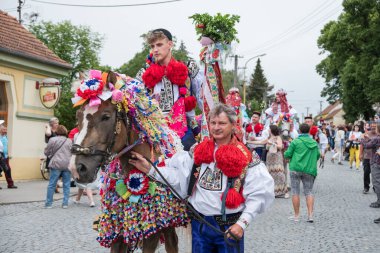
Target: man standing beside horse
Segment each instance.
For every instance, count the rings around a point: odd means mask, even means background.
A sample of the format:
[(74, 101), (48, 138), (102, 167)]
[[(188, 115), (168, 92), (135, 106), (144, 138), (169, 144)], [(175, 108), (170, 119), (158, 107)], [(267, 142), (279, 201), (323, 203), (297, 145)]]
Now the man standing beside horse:
[[(188, 197), (189, 202), (200, 216), (219, 230), (219, 233), (196, 220), (192, 219), (192, 250), (199, 253), (220, 252), (233, 252), (244, 251), (244, 232), (256, 215), (265, 211), (274, 199), (274, 183), (265, 166), (258, 157), (252, 157), (252, 153), (234, 136), (234, 130), (236, 126), (236, 114), (231, 107), (218, 103), (209, 113), (209, 123), (211, 139), (207, 138), (188, 152), (184, 151), (177, 152), (171, 159), (165, 160), (165, 166), (158, 168), (169, 184), (183, 197)], [(134, 152), (130, 164), (162, 182), (164, 181), (140, 154)], [(236, 248), (227, 244), (232, 242), (231, 238), (240, 239)], [(225, 241), (224, 236), (225, 232), (229, 240)]]
[[(187, 65), (173, 58), (172, 52), (174, 45), (171, 34), (168, 30), (160, 28), (149, 32), (146, 37), (146, 41), (150, 45), (151, 53), (147, 60), (148, 68), (139, 72), (137, 78), (142, 79), (145, 85), (152, 93), (157, 100), (162, 111), (167, 117), (169, 127), (177, 133), (181, 139), (185, 149), (188, 150), (195, 142), (194, 136), (199, 128), (195, 119), (195, 114), (194, 109), (198, 100), (198, 107), (201, 107), (200, 92), (204, 77), (197, 66), (194, 61), (189, 61)], [(190, 82), (187, 81), (190, 77)]]

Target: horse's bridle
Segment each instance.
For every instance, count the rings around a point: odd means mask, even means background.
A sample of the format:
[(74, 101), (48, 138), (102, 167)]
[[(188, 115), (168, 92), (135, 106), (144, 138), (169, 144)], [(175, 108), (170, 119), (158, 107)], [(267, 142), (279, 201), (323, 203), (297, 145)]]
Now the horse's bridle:
[(119, 157), (127, 152), (135, 146), (141, 143), (141, 138), (131, 145), (129, 143), (130, 138), (128, 136), (127, 140), (126, 147), (118, 153), (112, 153), (112, 149), (115, 143), (116, 137), (120, 132), (120, 125), (122, 121), (129, 130), (132, 128), (129, 117), (125, 111), (121, 110), (117, 110), (116, 113), (115, 127), (113, 136), (112, 141), (108, 143), (106, 150), (99, 150), (92, 147), (83, 147), (78, 144), (73, 144), (70, 152), (74, 155), (95, 156), (102, 156), (102, 160), (99, 166), (102, 168), (116, 157)]

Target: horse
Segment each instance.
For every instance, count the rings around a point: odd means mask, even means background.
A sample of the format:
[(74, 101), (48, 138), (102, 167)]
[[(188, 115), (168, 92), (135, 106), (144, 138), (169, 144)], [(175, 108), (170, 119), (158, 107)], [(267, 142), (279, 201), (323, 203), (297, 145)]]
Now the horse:
[[(98, 241), (104, 246), (111, 248), (110, 253), (133, 252), (142, 243), (142, 249), (144, 253), (154, 252), (160, 239), (164, 238), (166, 251), (172, 253), (178, 253), (178, 238), (174, 227), (187, 225), (189, 221), (184, 205), (163, 185), (149, 179), (149, 191), (151, 184), (155, 186), (155, 193), (147, 193), (139, 195), (139, 200), (132, 202), (132, 196), (128, 199), (118, 195), (118, 186), (121, 179), (121, 186), (128, 175), (132, 174), (133, 168), (128, 162), (131, 158), (130, 151), (135, 151), (149, 159), (158, 158), (157, 150), (147, 141), (141, 141), (143, 136), (140, 132), (149, 129), (144, 129), (136, 122), (136, 104), (126, 105), (126, 96), (133, 96), (132, 90), (125, 89), (123, 99), (115, 103), (114, 97), (105, 99), (96, 107), (91, 107), (86, 101), (77, 112), (77, 117), (79, 132), (73, 145), (70, 166), (73, 176), (78, 183), (85, 184), (95, 181), (99, 167), (106, 167), (103, 186), (101, 190), (102, 200), (102, 213), (99, 225), (99, 232), (102, 228), (100, 224), (104, 223), (103, 227), (111, 227), (109, 234), (99, 234)], [(136, 228), (129, 228), (123, 223), (134, 221), (133, 226), (137, 226), (138, 220), (145, 218), (141, 215), (151, 215), (153, 211), (152, 218), (162, 225), (151, 223), (153, 229), (149, 228), (143, 231)], [(157, 206), (161, 208), (161, 201), (173, 203), (172, 218), (165, 218), (167, 223), (163, 224), (164, 218), (154, 214), (153, 209)], [(108, 92), (121, 83), (117, 73), (109, 72), (106, 77), (102, 77), (104, 85), (103, 94)], [(158, 199), (158, 204), (150, 208), (150, 202)], [(107, 168), (115, 167), (113, 174), (107, 173)], [(163, 118), (161, 111), (157, 110), (158, 116)], [(117, 204), (107, 203), (110, 199)], [(144, 91), (140, 84), (139, 89)], [(147, 103), (146, 107), (153, 105)], [(149, 95), (146, 91), (144, 96)], [(133, 79), (132, 83), (138, 81)], [(112, 188), (112, 184), (117, 185)], [(130, 212), (133, 208), (137, 209)], [(116, 176), (120, 178), (111, 178)], [(160, 209), (163, 213), (166, 211)], [(107, 201), (107, 197), (111, 196)]]

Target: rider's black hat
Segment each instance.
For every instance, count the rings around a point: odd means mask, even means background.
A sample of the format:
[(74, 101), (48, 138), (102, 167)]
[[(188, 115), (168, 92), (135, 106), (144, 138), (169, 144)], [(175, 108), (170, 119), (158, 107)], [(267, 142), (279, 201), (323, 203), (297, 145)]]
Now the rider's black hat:
[(159, 32), (161, 32), (170, 40), (168, 41), (172, 41), (172, 34), (167, 30), (162, 28), (158, 28), (158, 29), (153, 30), (152, 33)]

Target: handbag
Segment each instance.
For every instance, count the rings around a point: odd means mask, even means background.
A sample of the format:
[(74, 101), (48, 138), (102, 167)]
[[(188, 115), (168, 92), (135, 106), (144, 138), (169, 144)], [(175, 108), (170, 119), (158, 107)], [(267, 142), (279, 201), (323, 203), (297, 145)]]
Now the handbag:
[(54, 156), (67, 140), (69, 138), (66, 138), (60, 145), (56, 151), (49, 157), (48, 158), (49, 162), (48, 163), (49, 165), (51, 161)]

